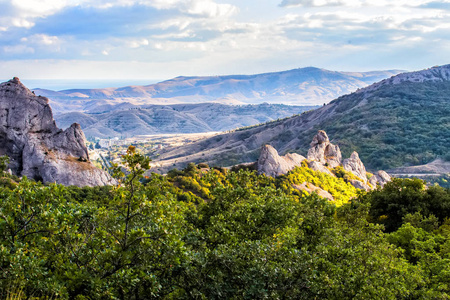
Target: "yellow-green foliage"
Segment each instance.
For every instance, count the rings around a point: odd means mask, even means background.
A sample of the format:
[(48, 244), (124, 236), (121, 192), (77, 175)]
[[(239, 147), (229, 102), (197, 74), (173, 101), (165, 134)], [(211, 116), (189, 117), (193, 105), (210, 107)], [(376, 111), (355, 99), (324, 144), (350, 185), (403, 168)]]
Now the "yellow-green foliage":
[(341, 166), (339, 166), (331, 170), (338, 178), (341, 178), (345, 180), (345, 182), (349, 182), (351, 180), (355, 180), (362, 181), (364, 180), (360, 178), (355, 175), (351, 172), (344, 170), (345, 169)]
[(293, 170), (284, 176), (280, 177), (280, 185), (283, 189), (292, 193), (295, 191), (292, 185), (299, 184), (306, 182), (310, 183), (327, 191), (334, 197), (335, 204), (338, 206), (348, 202), (352, 198), (356, 197), (357, 193), (357, 189), (347, 182), (342, 178), (337, 178), (325, 173), (313, 170), (304, 165), (301, 167), (297, 167)]

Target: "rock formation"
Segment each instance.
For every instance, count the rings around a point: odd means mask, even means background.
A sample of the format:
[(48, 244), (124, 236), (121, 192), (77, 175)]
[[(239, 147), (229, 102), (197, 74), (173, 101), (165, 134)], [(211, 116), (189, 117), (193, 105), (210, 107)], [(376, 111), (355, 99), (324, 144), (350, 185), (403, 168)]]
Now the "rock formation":
[(312, 161), (316, 161), (320, 163), (328, 166), (331, 168), (335, 168), (341, 164), (342, 156), (339, 147), (330, 143), (329, 139), (325, 131), (320, 130), (314, 138), (310, 145), (311, 147), (308, 152), (307, 156), (308, 160)]
[(391, 176), (384, 171), (380, 170), (369, 179), (369, 183), (374, 187), (378, 184), (383, 187), (387, 182), (391, 181)]
[(352, 173), (359, 178), (365, 183), (367, 182), (367, 178), (365, 166), (364, 165), (360, 159), (358, 154), (355, 150), (351, 155), (350, 158), (344, 160), (342, 165), (343, 165), (344, 170), (348, 171)]
[[(332, 176), (336, 176), (331, 170), (341, 165), (345, 171), (350, 172), (358, 178), (348, 179), (348, 182), (358, 189), (362, 189), (367, 191), (376, 188), (377, 184), (382, 186), (391, 180), (390, 176), (385, 171), (379, 171), (368, 180), (366, 169), (357, 152), (353, 152), (349, 158), (342, 161), (342, 156), (339, 147), (330, 143), (328, 136), (324, 131), (320, 130), (315, 137), (314, 137), (307, 155), (307, 163), (309, 168), (315, 171), (326, 173)], [(264, 145), (261, 151), (260, 157), (257, 163), (257, 168), (258, 172), (274, 177), (286, 174), (296, 166), (300, 166), (302, 161), (306, 159), (302, 156), (297, 154), (288, 154), (285, 156), (280, 156), (275, 148), (269, 145)], [(295, 187), (299, 189), (309, 191), (306, 186), (303, 185)]]
[(276, 177), (285, 174), (291, 170), (296, 166), (299, 166), (305, 158), (303, 156), (296, 154), (288, 154), (280, 157), (276, 149), (269, 145), (266, 145), (262, 147), (260, 156), (257, 163), (257, 169), (259, 174), (263, 173), (269, 176)]
[(85, 143), (85, 136), (79, 125), (74, 123), (65, 131), (57, 128), (47, 98), (36, 95), (28, 89), (16, 77), (11, 80), (0, 84), (0, 155), (6, 155), (10, 157), (10, 163), (9, 167), (14, 175), (25, 176), (47, 183), (54, 182), (66, 185), (89, 186), (105, 185), (113, 182), (109, 175), (103, 171), (94, 167), (90, 162), (88, 153)]

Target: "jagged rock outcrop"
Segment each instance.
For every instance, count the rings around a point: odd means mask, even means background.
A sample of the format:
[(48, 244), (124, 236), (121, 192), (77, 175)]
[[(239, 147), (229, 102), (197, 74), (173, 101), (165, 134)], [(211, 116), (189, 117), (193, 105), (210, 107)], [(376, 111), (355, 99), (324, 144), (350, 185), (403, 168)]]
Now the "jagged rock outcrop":
[(331, 168), (335, 168), (341, 164), (342, 156), (341, 152), (338, 146), (331, 144), (327, 135), (324, 131), (320, 130), (314, 138), (310, 145), (311, 147), (308, 152), (307, 156), (308, 160), (312, 161), (316, 161), (320, 163), (328, 166)]
[[(320, 130), (313, 139), (310, 150), (308, 151), (307, 160), (308, 167), (313, 170), (325, 173), (332, 176), (337, 176), (330, 170), (338, 166), (342, 166), (345, 171), (350, 172), (358, 178), (354, 178), (347, 181), (355, 187), (367, 191), (376, 188), (377, 184), (382, 186), (392, 178), (384, 171), (379, 171), (368, 180), (366, 169), (357, 152), (353, 152), (349, 158), (342, 161), (342, 156), (339, 147), (330, 143), (328, 136), (324, 131)], [(288, 154), (285, 156), (280, 156), (275, 148), (269, 145), (266, 145), (262, 148), (260, 157), (257, 163), (257, 169), (260, 174), (264, 173), (268, 176), (274, 177), (286, 174), (296, 166), (300, 166), (302, 161), (306, 159), (302, 156), (297, 154)], [(306, 190), (306, 186), (302, 188), (298, 185), (298, 189)]]
[(276, 149), (269, 145), (264, 145), (261, 150), (261, 153), (257, 163), (257, 169), (260, 174), (264, 173), (268, 176), (272, 176), (274, 177), (279, 176), (285, 174), (297, 166), (299, 166), (305, 158), (302, 156), (294, 153), (290, 153), (284, 156), (279, 156), (279, 155)]
[(365, 183), (367, 182), (367, 178), (366, 171), (365, 167), (363, 163), (360, 159), (358, 154), (355, 150), (351, 155), (350, 158), (344, 160), (342, 165), (343, 165), (344, 170), (348, 171), (352, 173), (359, 178)]
[(369, 183), (374, 187), (378, 186), (377, 185), (377, 184), (383, 187), (387, 182), (391, 181), (391, 176), (384, 171), (380, 170), (369, 179)]
[(11, 158), (9, 167), (14, 175), (25, 176), (47, 183), (54, 182), (66, 185), (89, 186), (112, 184), (114, 182), (107, 173), (94, 167), (90, 162), (88, 153), (85, 143), (85, 136), (79, 125), (75, 123), (64, 131), (56, 126), (47, 98), (38, 96), (26, 88), (16, 77), (11, 80), (0, 84), (0, 155), (7, 155)]

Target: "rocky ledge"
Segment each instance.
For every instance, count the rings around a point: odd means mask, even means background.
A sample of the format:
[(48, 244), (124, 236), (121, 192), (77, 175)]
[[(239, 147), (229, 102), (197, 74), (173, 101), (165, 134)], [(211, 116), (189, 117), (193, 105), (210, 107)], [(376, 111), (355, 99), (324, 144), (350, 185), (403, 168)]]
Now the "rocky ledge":
[(88, 153), (85, 143), (85, 136), (79, 125), (75, 123), (63, 131), (56, 126), (47, 98), (36, 95), (22, 84), (16, 76), (7, 82), (0, 84), (0, 155), (7, 155), (10, 159), (9, 167), (13, 174), (30, 178), (47, 183), (55, 182), (65, 185), (87, 186), (112, 185), (113, 181), (107, 173), (97, 168), (90, 162)]

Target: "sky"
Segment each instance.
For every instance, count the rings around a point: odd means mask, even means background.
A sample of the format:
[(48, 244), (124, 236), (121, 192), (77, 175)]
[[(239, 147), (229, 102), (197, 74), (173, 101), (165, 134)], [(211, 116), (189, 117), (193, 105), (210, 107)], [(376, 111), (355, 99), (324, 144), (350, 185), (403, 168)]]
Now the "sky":
[(450, 63), (450, 1), (416, 0), (163, 0), (0, 0), (0, 78), (51, 79), (111, 80), (134, 79), (162, 80), (180, 76), (238, 74), (251, 74), (285, 70), (311, 66), (340, 71), (362, 71), (391, 69), (416, 70)]

